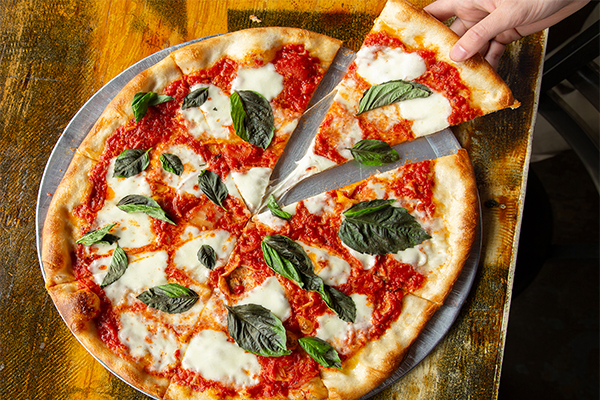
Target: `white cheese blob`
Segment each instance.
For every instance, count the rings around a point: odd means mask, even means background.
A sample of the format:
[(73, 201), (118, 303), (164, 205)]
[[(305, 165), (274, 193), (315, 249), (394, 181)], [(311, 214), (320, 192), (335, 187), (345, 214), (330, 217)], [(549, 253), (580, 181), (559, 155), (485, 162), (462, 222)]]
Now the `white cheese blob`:
[[(134, 257), (128, 255), (128, 265), (124, 274), (116, 281), (104, 288), (105, 293), (111, 302), (115, 305), (123, 302), (126, 303), (136, 302), (135, 297), (143, 291), (159, 285), (168, 284), (165, 270), (167, 266), (168, 254), (164, 251), (159, 251), (155, 252), (145, 253)], [(91, 264), (89, 269), (93, 276), (96, 283), (100, 285), (108, 271), (107, 265), (111, 262), (107, 258), (103, 258), (101, 262)]]
[(256, 355), (246, 352), (236, 344), (227, 340), (227, 336), (224, 332), (211, 330), (204, 330), (192, 338), (182, 361), (182, 367), (197, 373), (206, 379), (237, 387), (250, 386), (257, 384), (261, 368)]
[(406, 249), (395, 254), (392, 255), (396, 260), (402, 263), (409, 264), (413, 266), (420, 267), (424, 265), (427, 261), (427, 255), (421, 250), (421, 246), (417, 246), (415, 247)]
[(231, 172), (231, 176), (238, 190), (251, 212), (252, 212), (258, 207), (267, 187), (272, 172), (272, 168), (260, 167), (255, 167), (243, 173), (237, 172)]
[(304, 205), (311, 214), (317, 215), (321, 215), (324, 213), (330, 213), (335, 211), (335, 206), (336, 204), (328, 193), (323, 193), (323, 194), (311, 197), (311, 198), (301, 201)]
[[(198, 84), (190, 87), (190, 92), (206, 87), (208, 87), (208, 99), (199, 107), (192, 107), (181, 111), (183, 117), (188, 123), (188, 128), (194, 137), (199, 137), (201, 134), (206, 133), (215, 138), (220, 139), (224, 139), (229, 137), (229, 131), (228, 127), (232, 125), (229, 97), (217, 86), (210, 84)], [(198, 113), (199, 109), (202, 113), (202, 115)]]
[(403, 118), (413, 121), (412, 130), (417, 137), (437, 132), (449, 126), (448, 119), (452, 112), (452, 108), (449, 101), (441, 93), (434, 93), (426, 98), (417, 98), (400, 102), (398, 104), (400, 108), (400, 112)]
[(175, 155), (180, 159), (184, 167), (183, 173), (179, 175), (161, 169), (162, 176), (166, 184), (174, 189), (178, 192), (185, 192), (200, 197), (202, 192), (198, 185), (198, 177), (201, 171), (205, 169), (206, 163), (201, 156), (188, 147), (181, 145), (177, 145), (171, 146), (164, 152)]
[(197, 236), (183, 245), (177, 250), (173, 259), (174, 265), (189, 273), (195, 279), (201, 283), (205, 282), (208, 278), (210, 270), (200, 263), (197, 255), (200, 248), (204, 245), (209, 245), (216, 252), (217, 260), (215, 267), (223, 266), (227, 261), (232, 251), (236, 240), (228, 231), (222, 230), (215, 230), (213, 231), (203, 231)]
[(349, 323), (342, 320), (336, 315), (328, 313), (322, 315), (317, 318), (319, 326), (316, 332), (316, 336), (330, 343), (339, 351), (344, 353), (343, 349), (348, 347), (343, 345), (352, 336), (361, 330), (365, 330), (372, 326), (371, 319), (373, 310), (368, 304), (367, 296), (359, 293), (350, 295), (356, 306), (357, 311), (355, 323)]
[(119, 209), (116, 205), (123, 197), (132, 194), (138, 194), (148, 196), (152, 196), (152, 191), (148, 183), (145, 178), (145, 172), (136, 175), (128, 178), (119, 178), (114, 176), (114, 169), (115, 159), (113, 159), (109, 165), (106, 176), (106, 181), (108, 186), (107, 197), (101, 210), (97, 213), (95, 225), (100, 228), (108, 224), (117, 224), (110, 233), (119, 237), (119, 245), (124, 248), (135, 248), (144, 246), (149, 244), (153, 241), (154, 237), (151, 227), (150, 217), (142, 213), (127, 213)]
[(414, 80), (426, 72), (426, 65), (424, 60), (416, 53), (406, 53), (400, 48), (393, 49), (376, 46), (364, 47), (358, 52), (355, 62), (357, 66), (357, 73), (369, 83), (372, 85), (380, 84), (388, 81), (401, 79), (407, 81)]
[(322, 278), (325, 283), (329, 285), (336, 286), (346, 283), (351, 272), (351, 267), (348, 262), (338, 257), (332, 255), (322, 249), (313, 247), (300, 242), (296, 242), (302, 246), (315, 265), (315, 273)]
[[(280, 218), (276, 216), (269, 210), (254, 216), (254, 220), (275, 230), (279, 230), (284, 228), (288, 224), (287, 220)], [(281, 209), (285, 211), (290, 212), (288, 209)], [(295, 208), (294, 211), (295, 213)]]
[(120, 324), (121, 324), (118, 335), (120, 341), (128, 348), (131, 355), (136, 358), (142, 358), (150, 354), (149, 360), (153, 360), (149, 368), (154, 371), (161, 372), (170, 366), (174, 365), (177, 361), (176, 354), (180, 347), (179, 343), (175, 334), (156, 324), (155, 321), (147, 321), (139, 314), (128, 312), (124, 312), (119, 315)]
[(261, 285), (256, 287), (249, 291), (243, 299), (237, 303), (237, 305), (254, 304), (260, 305), (269, 310), (283, 322), (291, 316), (291, 309), (284, 291), (276, 277), (273, 276), (266, 279)]
[(271, 62), (259, 68), (240, 68), (237, 72), (237, 77), (231, 82), (232, 91), (247, 90), (257, 91), (269, 101), (276, 97), (283, 89), (283, 76), (276, 72), (275, 67)]

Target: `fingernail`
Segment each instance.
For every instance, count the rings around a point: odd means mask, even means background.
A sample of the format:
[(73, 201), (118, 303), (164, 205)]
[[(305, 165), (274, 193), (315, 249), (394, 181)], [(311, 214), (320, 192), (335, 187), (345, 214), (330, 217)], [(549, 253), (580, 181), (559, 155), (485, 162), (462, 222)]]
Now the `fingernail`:
[(463, 47), (458, 44), (456, 44), (451, 50), (450, 54), (450, 58), (453, 60), (458, 62), (463, 61), (467, 58), (467, 52)]

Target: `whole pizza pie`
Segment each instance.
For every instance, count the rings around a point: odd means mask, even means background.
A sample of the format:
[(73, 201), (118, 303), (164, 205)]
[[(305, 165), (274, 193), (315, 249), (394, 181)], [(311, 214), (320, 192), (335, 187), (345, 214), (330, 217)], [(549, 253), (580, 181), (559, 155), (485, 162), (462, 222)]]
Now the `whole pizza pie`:
[(518, 106), (506, 85), (480, 57), (456, 64), (446, 56), (457, 38), (446, 26), (403, 0), (389, 0), (335, 92), (333, 101), (307, 152), (289, 178), (274, 185), (269, 177), (342, 43), (336, 39), (299, 29), (278, 27), (249, 29), (214, 37), (181, 48), (130, 81), (108, 106), (82, 142), (53, 197), (44, 226), (42, 256), (47, 290), (71, 331), (93, 355), (130, 384), (153, 397), (169, 399), (326, 399), (357, 399), (377, 386), (396, 371), (406, 352), (450, 292), (469, 255), (477, 227), (478, 199), (472, 167), (465, 149), (444, 157), (398, 166), (360, 181), (281, 207), (278, 196), (300, 180), (351, 160), (365, 165), (402, 164), (393, 146), (500, 109)]

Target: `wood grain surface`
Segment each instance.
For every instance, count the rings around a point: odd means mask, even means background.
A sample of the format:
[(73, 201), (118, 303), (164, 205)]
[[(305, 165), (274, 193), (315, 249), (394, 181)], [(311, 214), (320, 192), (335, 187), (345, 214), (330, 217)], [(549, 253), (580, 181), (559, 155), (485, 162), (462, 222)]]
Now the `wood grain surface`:
[[(0, 399), (142, 399), (146, 397), (119, 380), (93, 359), (69, 332), (45, 291), (36, 251), (36, 205), (39, 184), (48, 158), (56, 142), (69, 121), (91, 96), (110, 80), (132, 64), (161, 49), (197, 38), (253, 26), (283, 25), (303, 27), (344, 40), (344, 46), (356, 50), (384, 4), (385, 0), (227, 0), (144, 0), (63, 0), (0, 0)], [(545, 33), (538, 33), (510, 46), (501, 64), (500, 72), (523, 105), (516, 111), (503, 111), (457, 127), (454, 132), (473, 158), (483, 209), (483, 251), (474, 287), (458, 319), (446, 337), (425, 360), (375, 399), (495, 399), (497, 395), (509, 309), (524, 190), (537, 97), (536, 89), (545, 48)]]

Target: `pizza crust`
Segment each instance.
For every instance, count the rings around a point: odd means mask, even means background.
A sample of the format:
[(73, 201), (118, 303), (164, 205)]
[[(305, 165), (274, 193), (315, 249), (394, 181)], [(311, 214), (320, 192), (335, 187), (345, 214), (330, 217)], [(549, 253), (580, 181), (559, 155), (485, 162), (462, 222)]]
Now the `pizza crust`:
[(407, 294), (403, 299), (403, 307), (399, 319), (392, 323), (389, 329), (378, 339), (367, 343), (365, 347), (342, 364), (344, 370), (339, 370), (331, 368), (322, 370), (321, 374), (323, 382), (329, 391), (329, 398), (333, 400), (353, 400), (361, 397), (382, 383), (394, 373), (406, 355), (411, 345), (424, 328), (427, 322), (440, 306), (413, 295)]
[(85, 286), (85, 280), (78, 282), (73, 282), (49, 287), (48, 291), (55, 305), (66, 324), (77, 339), (96, 359), (100, 361), (110, 370), (129, 383), (151, 395), (163, 397), (171, 377), (163, 377), (152, 374), (146, 373), (143, 365), (119, 357), (101, 341), (96, 326), (95, 319), (100, 313), (101, 303), (99, 297)]
[(511, 91), (491, 66), (478, 54), (466, 61), (461, 63), (455, 62), (449, 58), (450, 50), (460, 37), (438, 20), (425, 11), (403, 0), (389, 0), (375, 22), (372, 32), (386, 31), (399, 38), (408, 47), (423, 47), (436, 52), (436, 58), (453, 66), (459, 70), (461, 78), (471, 90), (471, 100), (473, 105), (480, 108), (485, 114), (505, 108), (516, 108), (521, 104), (514, 99)]
[(74, 260), (75, 242), (80, 235), (82, 222), (74, 213), (75, 207), (82, 203), (83, 199), (87, 197), (91, 191), (91, 185), (88, 179), (88, 175), (94, 164), (92, 160), (76, 152), (70, 165), (62, 181), (53, 195), (47, 214), (42, 233), (42, 262), (45, 274), (46, 286), (48, 287), (61, 283), (71, 282), (75, 280), (72, 267)]
[(308, 52), (319, 57), (324, 69), (330, 65), (341, 44), (341, 41), (319, 34), (301, 29), (284, 27), (270, 27), (268, 28), (256, 28), (238, 31), (204, 40), (184, 47), (172, 53), (175, 62), (185, 75), (190, 75), (197, 71), (209, 68), (225, 56), (229, 57), (242, 64), (249, 63), (268, 63), (274, 58), (277, 51), (285, 44), (303, 44)]
[(473, 168), (466, 150), (460, 149), (457, 154), (440, 158), (435, 160), (433, 196), (436, 207), (436, 214), (443, 218), (447, 233), (447, 242), (449, 253), (447, 257), (448, 261), (443, 267), (435, 270), (428, 278), (424, 288), (415, 292), (415, 294), (434, 302), (441, 304), (450, 292), (464, 265), (469, 255), (474, 242), (479, 215), (478, 198)]

